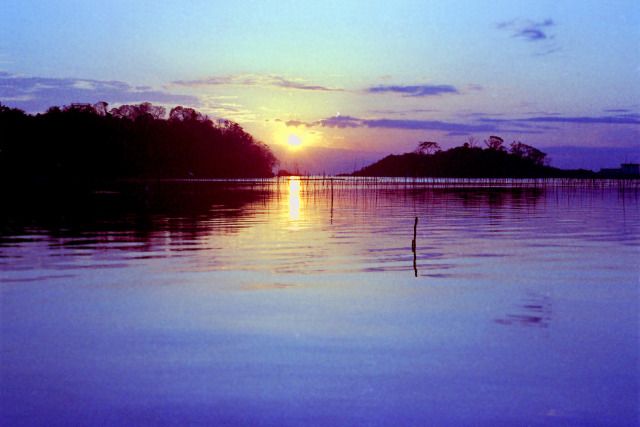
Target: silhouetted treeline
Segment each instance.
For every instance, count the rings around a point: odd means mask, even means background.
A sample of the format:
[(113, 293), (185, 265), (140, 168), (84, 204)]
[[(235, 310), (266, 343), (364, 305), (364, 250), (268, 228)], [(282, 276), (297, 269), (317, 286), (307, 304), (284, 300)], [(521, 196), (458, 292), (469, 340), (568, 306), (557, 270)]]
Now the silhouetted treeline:
[[(493, 177), (526, 178), (555, 177), (578, 177), (587, 178), (596, 177), (593, 172), (584, 170), (574, 171), (567, 171), (551, 167), (546, 164), (546, 154), (535, 148), (518, 141), (511, 144), (511, 149), (507, 150), (501, 138), (492, 135), (486, 143), (486, 149), (466, 143), (462, 146), (453, 148), (445, 151), (440, 151), (438, 143), (426, 141), (419, 144), (416, 151), (399, 155), (390, 155), (351, 174), (355, 176), (425, 177), (444, 177), (475, 178)], [(438, 150), (429, 155), (429, 151)]]
[(107, 111), (107, 103), (96, 104), (75, 104), (61, 108), (52, 106), (45, 114), (29, 115), (20, 110), (0, 105), (0, 176), (14, 178), (35, 178), (85, 180), (105, 180), (121, 178), (211, 178), (268, 177), (273, 175), (272, 169), (278, 161), (268, 147), (248, 134), (236, 123), (221, 120), (214, 122), (206, 116), (190, 108), (174, 107), (166, 118), (166, 108), (148, 103), (121, 106)]

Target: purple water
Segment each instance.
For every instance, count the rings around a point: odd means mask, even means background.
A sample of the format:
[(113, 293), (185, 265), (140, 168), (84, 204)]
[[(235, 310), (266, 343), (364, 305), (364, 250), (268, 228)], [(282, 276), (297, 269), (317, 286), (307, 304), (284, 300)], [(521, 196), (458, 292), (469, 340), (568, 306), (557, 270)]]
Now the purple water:
[[(136, 202), (117, 194), (94, 194), (90, 202), (34, 209), (37, 203), (2, 214), (0, 233), (0, 291), (1, 419), (3, 425), (624, 425), (637, 425), (639, 418), (640, 376), (639, 306), (640, 208), (637, 190), (612, 187), (477, 188), (412, 186), (389, 180), (366, 186), (357, 181), (300, 181), (295, 179), (254, 183), (188, 183), (176, 188), (152, 188)], [(418, 217), (415, 265), (411, 246), (414, 218)]]

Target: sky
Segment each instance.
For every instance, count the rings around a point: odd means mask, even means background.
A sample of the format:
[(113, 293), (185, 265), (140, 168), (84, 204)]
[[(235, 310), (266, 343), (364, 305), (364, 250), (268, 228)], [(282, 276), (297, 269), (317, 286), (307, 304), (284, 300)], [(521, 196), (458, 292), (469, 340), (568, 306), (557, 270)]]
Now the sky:
[(0, 4), (0, 103), (32, 113), (43, 112), (52, 105), (106, 101), (111, 107), (148, 101), (169, 108), (179, 105), (193, 108), (212, 117), (232, 120), (273, 149), (283, 167), (314, 173), (350, 172), (382, 157), (414, 150), (420, 141), (437, 141), (444, 150), (474, 139), (481, 143), (491, 135), (532, 145), (549, 154), (552, 167), (596, 169), (640, 161), (640, 1), (563, 0), (427, 1), (247, 1), (182, 1), (2, 0)]

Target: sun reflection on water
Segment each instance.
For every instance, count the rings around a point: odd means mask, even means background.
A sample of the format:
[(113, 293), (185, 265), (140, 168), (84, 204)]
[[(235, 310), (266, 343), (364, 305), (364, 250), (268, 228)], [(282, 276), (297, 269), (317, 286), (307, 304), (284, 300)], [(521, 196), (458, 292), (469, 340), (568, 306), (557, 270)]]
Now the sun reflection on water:
[(300, 191), (301, 183), (299, 177), (289, 177), (289, 220), (293, 222), (291, 229), (298, 229), (298, 221), (300, 220), (301, 206)]

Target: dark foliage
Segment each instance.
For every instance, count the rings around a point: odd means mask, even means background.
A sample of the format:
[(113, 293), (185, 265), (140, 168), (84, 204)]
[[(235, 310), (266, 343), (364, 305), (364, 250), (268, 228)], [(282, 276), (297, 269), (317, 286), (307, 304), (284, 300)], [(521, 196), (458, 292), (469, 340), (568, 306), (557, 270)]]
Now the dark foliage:
[(486, 149), (471, 147), (467, 144), (444, 151), (440, 151), (430, 155), (425, 155), (417, 152), (398, 155), (390, 155), (373, 164), (354, 173), (355, 176), (427, 177), (458, 177), (462, 178), (503, 177), (517, 178), (558, 177), (566, 176), (566, 171), (550, 167), (543, 164), (545, 154), (532, 147), (520, 154), (507, 152), (502, 145), (502, 138), (492, 137), (495, 142)]
[(490, 136), (489, 139), (484, 141), (485, 144), (489, 150), (504, 151), (505, 147), (503, 146), (504, 140), (501, 138), (497, 136)]
[(208, 117), (189, 108), (177, 107), (171, 110), (168, 119), (164, 119), (166, 112), (165, 108), (145, 103), (138, 105), (124, 105), (108, 112), (106, 102), (93, 105), (85, 104), (50, 108), (45, 114), (27, 115), (23, 111), (0, 105), (0, 176), (7, 178), (44, 179), (65, 179), (77, 181), (94, 181), (124, 178), (211, 178), (268, 177), (273, 175), (272, 169), (278, 161), (266, 145), (256, 140), (235, 123), (227, 121), (212, 122)]
[(420, 142), (417, 148), (414, 152), (420, 154), (430, 154), (434, 152), (440, 151), (440, 147), (438, 143), (437, 142), (429, 141), (423, 141), (425, 142)]

